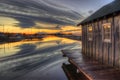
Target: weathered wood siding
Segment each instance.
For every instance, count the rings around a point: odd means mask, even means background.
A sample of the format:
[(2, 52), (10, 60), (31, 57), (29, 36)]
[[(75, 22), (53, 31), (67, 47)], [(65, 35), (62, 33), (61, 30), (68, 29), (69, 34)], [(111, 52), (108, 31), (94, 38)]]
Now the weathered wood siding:
[(115, 49), (114, 54), (115, 52), (115, 66), (119, 68), (120, 66), (120, 15), (118, 15), (114, 17), (114, 35), (115, 39), (114, 37), (115, 41), (113, 42), (115, 42), (114, 49)]
[[(98, 20), (87, 23), (82, 26), (83, 31), (82, 32), (82, 48), (83, 46), (82, 52), (84, 53), (91, 58), (95, 59), (104, 64), (109, 64), (107, 65), (115, 66), (119, 68), (120, 68), (120, 14), (118, 15), (111, 15), (111, 17), (109, 16), (110, 17), (105, 17), (102, 19), (98, 19)], [(103, 24), (105, 23), (111, 23), (111, 42), (104, 42), (103, 39), (104, 34), (103, 33)], [(89, 26), (92, 26), (93, 28), (93, 38), (92, 40), (88, 40), (87, 30)]]

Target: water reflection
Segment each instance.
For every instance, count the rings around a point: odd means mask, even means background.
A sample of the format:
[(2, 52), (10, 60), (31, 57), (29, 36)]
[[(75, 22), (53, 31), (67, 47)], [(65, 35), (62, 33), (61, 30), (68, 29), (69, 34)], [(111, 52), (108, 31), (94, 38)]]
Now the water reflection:
[[(20, 52), (21, 50), (21, 48), (20, 47), (25, 44), (33, 44), (37, 41), (27, 41), (29, 42), (25, 41), (19, 41), (21, 42), (8, 43), (6, 43), (0, 44), (0, 58), (10, 56)], [(26, 46), (27, 48), (31, 46), (29, 45)]]
[(48, 36), (42, 39), (44, 40), (41, 41), (36, 40), (30, 41), (23, 41), (11, 43), (6, 43), (0, 44), (0, 58), (9, 56), (17, 54), (19, 54), (24, 53), (22, 54), (26, 53), (24, 51), (29, 49), (29, 50), (33, 51), (34, 47), (36, 49), (34, 50), (40, 49), (41, 49), (41, 50), (46, 48), (47, 49), (51, 47), (53, 47), (53, 48), (57, 46), (58, 45), (62, 45), (76, 43), (76, 41), (75, 40), (71, 40), (69, 39), (63, 38), (52, 36)]
[[(0, 44), (0, 63), (1, 61), (0, 70), (0, 78), (2, 77), (3, 80), (14, 80), (15, 76), (17, 78), (18, 76), (23, 75), (27, 72), (30, 71), (30, 72), (35, 69), (38, 69), (35, 67), (39, 67), (39, 71), (45, 70), (44, 73), (50, 73), (45, 71), (47, 70), (44, 69), (47, 69), (52, 66), (52, 69), (55, 69), (55, 65), (57, 65), (61, 67), (61, 64), (66, 60), (62, 59), (60, 50), (62, 49), (73, 48), (81, 48), (81, 43), (82, 42), (69, 39), (63, 38), (52, 36), (46, 36), (43, 40), (39, 41), (40, 40), (28, 41), (23, 41), (11, 43), (6, 43)], [(63, 74), (61, 70), (59, 67), (58, 72), (59, 70), (62, 77), (64, 73), (63, 71)], [(45, 75), (41, 76), (38, 76), (45, 80)], [(21, 79), (19, 80), (23, 80), (25, 79)], [(49, 75), (53, 76), (52, 74)], [(57, 80), (59, 80), (58, 78)], [(56, 74), (57, 76), (57, 73)]]

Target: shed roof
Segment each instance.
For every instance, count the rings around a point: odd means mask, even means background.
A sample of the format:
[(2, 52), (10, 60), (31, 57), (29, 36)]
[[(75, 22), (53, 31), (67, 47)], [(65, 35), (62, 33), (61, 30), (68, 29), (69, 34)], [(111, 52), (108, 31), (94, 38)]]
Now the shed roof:
[(80, 23), (77, 25), (85, 24), (83, 23), (89, 22), (96, 19), (100, 18), (113, 13), (116, 12), (120, 11), (120, 0), (116, 0), (111, 3), (109, 3), (109, 4), (104, 6), (97, 11), (86, 19), (84, 20)]

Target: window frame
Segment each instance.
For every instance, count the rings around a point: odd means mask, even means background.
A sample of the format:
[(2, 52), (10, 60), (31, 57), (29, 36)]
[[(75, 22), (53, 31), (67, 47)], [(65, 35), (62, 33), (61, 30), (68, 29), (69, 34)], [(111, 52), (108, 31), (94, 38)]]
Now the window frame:
[[(87, 35), (88, 41), (92, 41), (93, 39), (93, 26), (91, 25), (87, 27)], [(90, 32), (90, 28), (91, 26), (91, 30)]]
[[(111, 34), (112, 24), (109, 22), (105, 22), (107, 23), (103, 23), (102, 26), (102, 38), (103, 42), (110, 43), (111, 43), (111, 36), (112, 32)], [(109, 32), (108, 33), (106, 29), (105, 31), (105, 26), (107, 30), (108, 29)], [(107, 36), (106, 37), (106, 35), (107, 35)], [(107, 37), (108, 37), (108, 38), (107, 39)]]

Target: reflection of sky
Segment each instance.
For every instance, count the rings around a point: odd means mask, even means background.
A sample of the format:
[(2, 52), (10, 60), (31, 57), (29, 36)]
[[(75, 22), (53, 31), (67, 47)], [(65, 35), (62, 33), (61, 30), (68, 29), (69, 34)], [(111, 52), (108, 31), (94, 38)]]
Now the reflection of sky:
[(40, 51), (40, 53), (44, 52), (48, 52), (48, 50), (51, 51), (55, 49), (53, 48), (58, 49), (56, 48), (61, 48), (68, 45), (69, 44), (73, 44), (77, 42), (78, 41), (62, 38), (61, 38), (53, 36), (50, 36), (46, 37), (42, 40), (44, 41), (27, 41), (29, 42), (23, 41), (19, 42), (9, 43), (1, 44), (0, 47), (0, 57), (5, 57), (15, 55), (19, 54), (18, 55), (24, 54), (22, 55), (27, 54), (29, 53), (30, 54), (36, 53), (37, 55)]
[[(48, 68), (52, 69), (55, 69), (55, 67), (60, 68), (56, 70), (60, 71), (58, 70), (62, 68), (61, 67), (62, 62), (66, 61), (66, 60), (61, 58), (61, 49), (66, 49), (81, 48), (81, 42), (64, 38), (55, 37), (51, 36), (49, 36), (40, 41), (26, 41), (11, 43), (1, 44), (0, 47), (0, 63), (1, 61), (0, 68), (0, 79), (2, 74), (2, 80), (13, 80), (14, 77), (26, 74), (26, 71), (33, 71), (33, 70), (38, 68), (35, 68), (39, 66), (39, 70), (38, 70), (41, 74), (41, 72), (45, 72), (46, 74), (46, 68), (48, 71)], [(61, 73), (56, 74), (56, 76), (63, 78), (62, 76), (64, 75), (65, 78), (65, 76), (64, 74), (60, 72)], [(36, 73), (37, 75), (40, 73)], [(41, 75), (41, 77), (45, 77), (43, 76)], [(58, 75), (61, 74), (60, 76)], [(20, 79), (23, 80), (25, 79)], [(59, 67), (58, 65), (59, 63)], [(51, 68), (49, 67), (53, 67)], [(44, 69), (45, 71), (43, 71)], [(38, 77), (40, 77), (39, 75)], [(57, 80), (59, 80), (58, 78)], [(58, 66), (55, 66), (56, 65)]]
[[(92, 10), (93, 12), (100, 8), (102, 6), (114, 0), (111, 0), (76, 0), (53, 0), (55, 1), (47, 0), (12, 0), (0, 0), (0, 24), (1, 30), (2, 28), (1, 24), (4, 24), (5, 26), (5, 31), (7, 32), (11, 32), (15, 30), (17, 31), (15, 32), (28, 32), (29, 34), (30, 30), (27, 28), (31, 28), (32, 26), (33, 32), (53, 32), (58, 32), (56, 31), (60, 29), (60, 27), (55, 27), (58, 25), (63, 25), (61, 26), (70, 25), (75, 25), (86, 17), (90, 15), (92, 13), (88, 13)], [(37, 30), (40, 29), (42, 30)], [(34, 29), (35, 28), (37, 29)]]
[[(17, 53), (21, 50), (19, 47), (24, 44), (34, 44), (36, 42), (31, 41), (33, 42), (20, 42), (8, 43), (0, 44), (0, 58), (3, 57), (9, 56), (13, 55)], [(26, 47), (29, 48), (29, 45)]]

